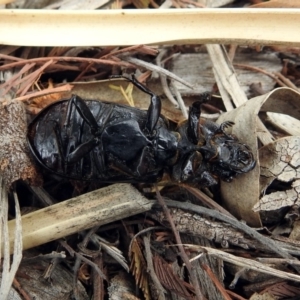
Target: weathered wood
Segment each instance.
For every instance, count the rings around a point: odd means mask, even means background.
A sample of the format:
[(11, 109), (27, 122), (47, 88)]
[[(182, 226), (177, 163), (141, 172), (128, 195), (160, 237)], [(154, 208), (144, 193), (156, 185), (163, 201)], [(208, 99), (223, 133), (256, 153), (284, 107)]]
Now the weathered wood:
[[(88, 228), (105, 224), (131, 216), (151, 209), (152, 203), (138, 192), (136, 189), (129, 184), (115, 184), (86, 194), (28, 214), (22, 217), (23, 237), (23, 250), (27, 249), (67, 236)], [(13, 252), (13, 247), (15, 220), (8, 221), (10, 244), (10, 251)]]
[(258, 44), (268, 45), (273, 44), (300, 45), (300, 36), (295, 28), (299, 28), (300, 22), (300, 9), (237, 9), (181, 9), (171, 10), (167, 9), (153, 10), (106, 10), (84, 11), (52, 10), (0, 10), (0, 44), (30, 46), (101, 46), (147, 44), (177, 44), (200, 43), (221, 43), (225, 44), (234, 43), (243, 45)]

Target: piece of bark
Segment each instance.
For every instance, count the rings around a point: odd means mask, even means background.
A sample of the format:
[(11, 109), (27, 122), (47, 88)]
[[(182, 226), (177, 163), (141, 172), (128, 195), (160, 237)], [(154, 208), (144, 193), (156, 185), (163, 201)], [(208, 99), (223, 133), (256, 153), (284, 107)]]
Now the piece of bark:
[[(176, 208), (169, 208), (171, 215), (177, 230), (182, 233), (203, 237), (211, 241), (215, 241), (216, 243), (220, 243), (224, 248), (228, 248), (229, 244), (241, 247), (247, 250), (252, 243), (244, 237), (244, 234), (240, 231), (229, 225), (228, 224), (212, 220), (208, 218), (202, 217), (196, 214), (192, 214)], [(157, 210), (149, 215), (165, 226), (170, 227), (167, 221), (163, 212)]]
[[(193, 267), (195, 268), (200, 287), (204, 294), (206, 298), (210, 300), (214, 300), (223, 299), (223, 298), (220, 292), (212, 281), (211, 279), (202, 267), (203, 264), (208, 265), (215, 275), (222, 284), (225, 276), (224, 269), (224, 265), (222, 259), (212, 256), (204, 254), (198, 259), (192, 261)], [(205, 238), (199, 237), (195, 237), (186, 235), (182, 235), (182, 242), (185, 244), (191, 244), (202, 245), (208, 247), (212, 247), (213, 243)], [(196, 253), (191, 252), (191, 259), (196, 256)]]
[[(51, 280), (47, 280), (43, 278), (44, 273), (50, 263), (40, 260), (35, 261), (30, 264), (21, 265), (19, 269), (16, 277), (22, 287), (32, 299), (41, 299), (45, 300), (60, 299), (71, 299), (72, 296), (74, 296), (74, 278), (75, 274), (65, 268), (63, 265), (57, 264), (53, 270), (51, 276)], [(87, 294), (83, 285), (79, 281), (75, 281), (76, 287), (76, 300), (86, 300), (90, 299)]]
[(0, 171), (1, 173), (7, 188), (9, 188), (13, 182), (20, 179), (29, 181), (33, 185), (37, 185), (41, 184), (41, 179), (31, 159), (26, 139), (27, 127), (27, 123), (24, 105), (19, 101), (11, 101), (8, 105), (0, 107)]

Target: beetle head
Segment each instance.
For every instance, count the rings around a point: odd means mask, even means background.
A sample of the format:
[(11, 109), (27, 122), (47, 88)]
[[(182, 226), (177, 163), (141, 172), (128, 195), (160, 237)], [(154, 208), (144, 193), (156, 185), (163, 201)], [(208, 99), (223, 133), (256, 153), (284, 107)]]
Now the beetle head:
[(216, 184), (218, 178), (224, 181), (230, 182), (237, 174), (246, 173), (253, 169), (256, 163), (250, 148), (246, 145), (239, 142), (238, 139), (231, 135), (226, 133), (225, 129), (234, 125), (232, 121), (227, 121), (219, 125), (220, 124), (207, 120), (200, 123), (201, 105), (209, 100), (209, 94), (203, 94), (200, 101), (194, 102), (190, 108), (188, 120), (180, 125), (177, 129), (181, 138), (178, 143), (179, 154), (179, 158), (173, 168), (172, 176), (176, 181), (190, 183), (198, 183), (206, 186), (210, 186)]
[(230, 182), (237, 174), (246, 173), (250, 171), (254, 168), (256, 163), (252, 151), (247, 145), (240, 143), (234, 136), (223, 133), (219, 133), (214, 135), (207, 141), (205, 146), (201, 147), (201, 152), (205, 160), (211, 164), (211, 171), (223, 180)]

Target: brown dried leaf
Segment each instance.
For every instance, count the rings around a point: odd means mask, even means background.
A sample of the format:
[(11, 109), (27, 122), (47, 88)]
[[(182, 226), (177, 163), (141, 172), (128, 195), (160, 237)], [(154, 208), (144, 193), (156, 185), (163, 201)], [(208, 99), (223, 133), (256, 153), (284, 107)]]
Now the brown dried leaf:
[(194, 288), (189, 284), (185, 282), (177, 275), (173, 272), (173, 270), (167, 262), (163, 260), (160, 256), (156, 255), (154, 255), (153, 260), (154, 267), (156, 274), (160, 281), (163, 286), (167, 289), (186, 299), (193, 299), (195, 298), (191, 295), (195, 293)]
[(240, 219), (244, 220), (250, 225), (258, 228), (261, 224), (260, 218), (258, 213), (252, 210), (253, 206), (258, 202), (260, 195), (260, 165), (257, 147), (257, 137), (264, 145), (264, 138), (257, 126), (257, 116), (259, 111), (268, 112), (284, 113), (300, 120), (300, 94), (293, 90), (288, 88), (278, 88), (268, 94), (256, 97), (248, 101), (243, 105), (234, 110), (224, 114), (219, 118), (218, 123), (226, 121), (233, 121), (235, 124), (232, 129), (232, 133), (237, 136), (240, 141), (246, 144), (251, 148), (257, 163), (255, 169), (248, 173), (240, 175), (230, 183), (221, 182), (221, 189), (224, 202), (230, 212)]
[[(73, 93), (84, 99), (90, 99), (102, 101), (106, 101), (114, 103), (128, 105), (120, 89), (115, 89), (114, 86), (121, 87), (126, 90), (129, 84), (126, 80), (112, 79), (110, 80), (106, 80), (87, 82), (72, 83), (73, 89), (69, 92), (57, 93), (37, 98), (33, 98), (29, 107), (32, 111), (37, 112), (42, 108), (58, 100), (70, 98)], [(179, 122), (185, 119), (184, 118), (180, 110), (176, 109), (169, 101), (162, 101), (162, 115), (175, 122)], [(135, 107), (147, 110), (151, 102), (149, 96), (135, 87), (133, 87), (132, 98), (133, 98)], [(161, 86), (159, 82), (155, 82), (148, 85), (149, 88), (158, 95), (163, 94)]]
[(130, 269), (135, 278), (136, 283), (142, 290), (144, 294), (144, 296), (146, 300), (150, 300), (151, 299), (149, 289), (148, 275), (147, 270), (147, 266), (146, 262), (139, 245), (136, 239), (132, 242), (130, 257), (131, 257), (131, 262)]
[(299, 204), (300, 196), (300, 141), (300, 137), (295, 136), (280, 139), (264, 147), (259, 150), (259, 156), (261, 168), (260, 187), (261, 192), (264, 192), (271, 183), (276, 179), (283, 182), (292, 182), (292, 189), (284, 191), (277, 191), (263, 196), (255, 206), (254, 204), (254, 211), (269, 210), (275, 210), (287, 206), (291, 206), (294, 204)]
[(30, 104), (27, 108), (31, 113), (36, 114), (44, 108), (49, 105), (55, 102), (63, 99), (68, 97), (71, 94), (67, 92), (61, 92), (59, 93), (53, 93), (45, 95), (38, 97), (33, 98), (30, 102)]

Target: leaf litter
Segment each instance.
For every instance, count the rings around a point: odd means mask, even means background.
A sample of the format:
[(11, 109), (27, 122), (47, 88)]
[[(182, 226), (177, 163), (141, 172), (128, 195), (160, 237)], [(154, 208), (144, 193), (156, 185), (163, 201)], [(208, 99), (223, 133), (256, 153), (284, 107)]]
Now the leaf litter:
[[(184, 257), (181, 250), (175, 246), (178, 242), (170, 231), (171, 227), (163, 212), (155, 209), (149, 213), (121, 220), (122, 226), (118, 220), (100, 228), (92, 234), (79, 233), (91, 243), (102, 236), (111, 240), (111, 248), (120, 246), (121, 252), (117, 254), (114, 262), (107, 258), (107, 250), (99, 249), (94, 252), (90, 249), (80, 247), (72, 237), (67, 240), (79, 253), (73, 263), (83, 267), (88, 262), (79, 255), (81, 250), (89, 260), (86, 288), (102, 300), (103, 292), (96, 288), (93, 282), (104, 282), (93, 270), (94, 261), (109, 280), (108, 292), (112, 300), (114, 294), (123, 295), (124, 291), (134, 299), (140, 299), (141, 295), (135, 294), (134, 283), (127, 273), (120, 271), (116, 274), (114, 270), (119, 266), (118, 259), (124, 262), (128, 259), (135, 282), (146, 299), (156, 299), (156, 294), (162, 299), (175, 299), (179, 297), (194, 299), (201, 289), (202, 299), (215, 299), (241, 297), (255, 299), (255, 292), (267, 293), (275, 299), (299, 296), (297, 285), (299, 269), (292, 256), (300, 256), (292, 246), (299, 226), (297, 212), (300, 188), (299, 177), (299, 131), (300, 97), (298, 93), (299, 79), (294, 67), (298, 62), (299, 48), (274, 48), (258, 51), (249, 47), (245, 49), (207, 44), (207, 50), (199, 45), (164, 47), (152, 47), (139, 45), (130, 47), (82, 48), (21, 48), (3, 45), (0, 49), (0, 92), (2, 104), (1, 114), (12, 104), (11, 99), (16, 99), (24, 103), (27, 115), (33, 115), (52, 102), (67, 98), (73, 93), (85, 98), (111, 101), (126, 104), (131, 100), (137, 108), (147, 109), (149, 99), (134, 88), (130, 91), (127, 84), (119, 80), (107, 80), (108, 76), (124, 71), (128, 74), (135, 73), (157, 94), (163, 95), (166, 88), (175, 100), (182, 97), (184, 102), (176, 105), (164, 97), (162, 114), (172, 122), (178, 123), (184, 119), (184, 112), (201, 92), (208, 90), (214, 93), (212, 103), (206, 106), (203, 115), (214, 118), (217, 122), (234, 121), (232, 133), (251, 148), (257, 160), (257, 166), (252, 172), (240, 176), (231, 183), (221, 183), (218, 190), (202, 190), (206, 196), (219, 202), (236, 221), (235, 225), (215, 219), (215, 215), (211, 216), (170, 207), (169, 213), (180, 235), (189, 236), (195, 241), (194, 245), (183, 243), (183, 249), (190, 260), (196, 257), (200, 267), (209, 275), (209, 270), (204, 264), (204, 257), (215, 257), (218, 266), (210, 266), (212, 274), (201, 280), (192, 274), (185, 275)], [(15, 149), (15, 157), (21, 157), (20, 163), (2, 163), (11, 158), (8, 151), (0, 156), (2, 175), (8, 187), (13, 183), (20, 189), (18, 179), (27, 179), (26, 186), (36, 170), (25, 172), (16, 168), (8, 175), (9, 169), (5, 166), (21, 166), (28, 158), (18, 155), (18, 149), (24, 148), (25, 129), (22, 137), (18, 136), (19, 129), (15, 129), (9, 134), (16, 139), (9, 145), (4, 145), (3, 149)], [(289, 217), (290, 239), (280, 244), (275, 243), (282, 251), (283, 263), (274, 263), (270, 268), (266, 263), (258, 262), (258, 256), (267, 256), (271, 259), (276, 256), (267, 244), (273, 226), (287, 220), (285, 216), (293, 209), (295, 218)], [(264, 272), (287, 280), (275, 290), (270, 288), (265, 291), (258, 287), (249, 293), (247, 287), (251, 281), (246, 275), (242, 283), (238, 278), (245, 268), (254, 269), (256, 273)], [(50, 197), (68, 199), (78, 192), (101, 187), (70, 186), (62, 182), (57, 184), (46, 178)], [(185, 205), (189, 209), (189, 201), (198, 205), (204, 200), (181, 187), (167, 185), (159, 187), (161, 195), (171, 199), (188, 200)], [(147, 250), (152, 258), (152, 268), (163, 287), (158, 287), (153, 276), (148, 276), (149, 260), (146, 256), (146, 241), (136, 236), (128, 257), (126, 245), (131, 236), (143, 231), (149, 227), (148, 235), (151, 247)], [(227, 277), (236, 276), (236, 289), (232, 292), (227, 290), (230, 283), (220, 273), (225, 261), (240, 267), (236, 273), (226, 273)], [(250, 229), (267, 225), (269, 231), (263, 231), (254, 236), (241, 230), (247, 224)], [(118, 6), (132, 4), (136, 7), (147, 7), (151, 1), (121, 1)], [(155, 57), (164, 50), (166, 60), (156, 66)], [(154, 198), (152, 188), (146, 186), (138, 189)], [(0, 135), (2, 142), (5, 132), (5, 117), (0, 117), (3, 124)], [(69, 283), (72, 293), (76, 294), (79, 284)], [(69, 190), (69, 195), (62, 197), (55, 189), (60, 191)], [(78, 299), (88, 299), (79, 287), (81, 295), (77, 294)], [(205, 243), (197, 245), (196, 237), (204, 238)], [(33, 249), (39, 252), (56, 250), (52, 247), (45, 249)], [(27, 281), (22, 281), (22, 288), (29, 293), (33, 293), (26, 289)], [(93, 9), (98, 5), (104, 5), (105, 1), (95, 1)], [(274, 217), (271, 213), (285, 209), (283, 213)], [(184, 1), (177, 1), (174, 7), (186, 5)], [(149, 230), (158, 223), (164, 225), (158, 229)], [(125, 290), (115, 290), (120, 281)], [(25, 205), (34, 206), (38, 199)], [(25, 113), (13, 119), (24, 119)], [(61, 3), (61, 9), (68, 7), (66, 3)], [(60, 243), (60, 249), (69, 246)], [(272, 217), (274, 223), (265, 222)], [(41, 175), (35, 175), (35, 180), (40, 179)], [(171, 255), (171, 248), (178, 249)], [(233, 61), (226, 53), (232, 53)], [(215, 287), (216, 294), (209, 293)], [(69, 272), (76, 279), (77, 274)], [(163, 80), (167, 87), (160, 85)], [(58, 263), (55, 259), (50, 263)]]

